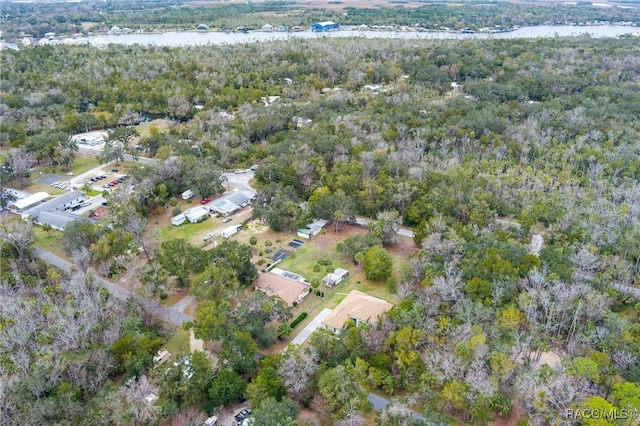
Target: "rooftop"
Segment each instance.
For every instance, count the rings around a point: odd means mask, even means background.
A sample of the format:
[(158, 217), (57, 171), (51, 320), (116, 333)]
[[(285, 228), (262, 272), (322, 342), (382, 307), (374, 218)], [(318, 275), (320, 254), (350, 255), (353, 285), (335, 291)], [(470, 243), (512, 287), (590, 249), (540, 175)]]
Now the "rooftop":
[(41, 212), (50, 212), (56, 210), (64, 210), (64, 207), (84, 198), (84, 195), (80, 192), (76, 191), (72, 191), (59, 196), (55, 198), (38, 205), (37, 206), (25, 211), (24, 214), (34, 217), (38, 217)]
[(21, 210), (29, 207), (50, 197), (51, 195), (45, 192), (38, 192), (25, 197), (18, 200), (13, 203), (13, 207), (18, 210)]
[(256, 289), (259, 289), (269, 296), (277, 296), (290, 305), (297, 301), (301, 294), (309, 289), (310, 285), (297, 280), (293, 280), (271, 272), (266, 273), (260, 273), (255, 283)]
[(375, 323), (380, 315), (389, 311), (394, 305), (382, 299), (380, 299), (357, 290), (352, 290), (345, 298), (322, 323), (327, 326), (334, 329), (341, 329), (347, 320), (352, 318), (359, 322), (367, 322), (371, 324)]

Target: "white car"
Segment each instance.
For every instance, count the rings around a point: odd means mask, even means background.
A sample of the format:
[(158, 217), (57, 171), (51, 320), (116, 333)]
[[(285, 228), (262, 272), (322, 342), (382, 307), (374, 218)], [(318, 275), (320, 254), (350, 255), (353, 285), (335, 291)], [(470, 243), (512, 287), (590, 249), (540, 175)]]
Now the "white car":
[(214, 234), (212, 233), (208, 233), (204, 235), (203, 240), (206, 241), (207, 241), (213, 238)]

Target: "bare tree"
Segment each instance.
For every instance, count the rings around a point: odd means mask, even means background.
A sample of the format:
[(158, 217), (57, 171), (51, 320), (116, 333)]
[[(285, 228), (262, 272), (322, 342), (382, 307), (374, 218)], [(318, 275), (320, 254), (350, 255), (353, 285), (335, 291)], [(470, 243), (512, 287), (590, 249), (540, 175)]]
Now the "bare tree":
[(83, 246), (71, 252), (71, 256), (72, 262), (81, 273), (86, 273), (89, 268), (91, 264), (91, 253), (89, 249)]
[(19, 264), (24, 264), (25, 261), (31, 258), (31, 254), (35, 241), (35, 237), (33, 233), (33, 226), (30, 222), (17, 219), (10, 219), (8, 220), (4, 220), (0, 227), (0, 239), (4, 241), (13, 247), (17, 256), (17, 260)]
[(8, 159), (11, 170), (11, 175), (13, 179), (17, 179), (22, 187), (26, 184), (26, 178), (31, 167), (31, 164), (34, 163), (35, 159), (34, 155), (21, 148), (12, 148), (9, 152), (9, 157)]
[(207, 418), (206, 414), (202, 411), (192, 406), (190, 406), (180, 410), (171, 420), (171, 426), (201, 426), (205, 422)]

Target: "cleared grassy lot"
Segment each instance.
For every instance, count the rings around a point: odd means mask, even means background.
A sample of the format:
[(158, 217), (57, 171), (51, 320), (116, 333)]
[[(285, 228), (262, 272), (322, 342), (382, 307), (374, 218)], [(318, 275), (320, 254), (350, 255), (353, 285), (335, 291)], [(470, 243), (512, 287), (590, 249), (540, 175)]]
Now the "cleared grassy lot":
[(55, 254), (56, 255), (65, 259), (69, 260), (68, 256), (64, 249), (63, 238), (63, 232), (55, 230), (46, 231), (40, 226), (35, 226), (33, 227), (36, 240), (36, 245)]
[(136, 126), (136, 130), (137, 130), (141, 138), (151, 136), (151, 128), (155, 127), (159, 133), (164, 133), (168, 132), (170, 127), (170, 122), (167, 120), (161, 119), (157, 119), (152, 121)]

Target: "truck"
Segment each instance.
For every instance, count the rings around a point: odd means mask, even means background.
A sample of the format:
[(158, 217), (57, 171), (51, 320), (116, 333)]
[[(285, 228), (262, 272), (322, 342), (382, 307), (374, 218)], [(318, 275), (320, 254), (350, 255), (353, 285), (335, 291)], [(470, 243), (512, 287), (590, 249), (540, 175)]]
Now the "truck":
[(239, 231), (241, 229), (242, 225), (233, 225), (226, 228), (221, 232), (221, 236), (225, 238), (227, 238), (233, 235)]

